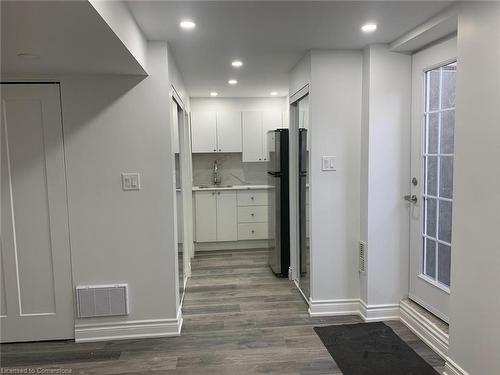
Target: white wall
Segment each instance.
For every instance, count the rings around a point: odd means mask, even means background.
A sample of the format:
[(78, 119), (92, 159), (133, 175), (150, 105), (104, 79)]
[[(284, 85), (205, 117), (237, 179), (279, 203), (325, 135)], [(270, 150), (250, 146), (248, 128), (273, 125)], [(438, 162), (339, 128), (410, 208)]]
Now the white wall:
[[(358, 51), (312, 50), (311, 55), (311, 89), (310, 100), (311, 122), (310, 178), (311, 232), (311, 300), (339, 300), (359, 297), (359, 284), (357, 268), (357, 245), (359, 236), (360, 154), (361, 102), (362, 78), (362, 53)], [(337, 172), (321, 172), (321, 158), (324, 154), (336, 156), (337, 164)]]
[(290, 72), (289, 75), (289, 92), (291, 97), (294, 94), (299, 90), (311, 82), (311, 54), (312, 53), (308, 52), (301, 58)]
[[(458, 41), (457, 106), (456, 112), (455, 139), (452, 272), (450, 306), (450, 345), (449, 354), (451, 366), (456, 363), (471, 375), (500, 374), (500, 327), (497, 318), (500, 307), (498, 287), (500, 283), (500, 249), (497, 238), (500, 227), (500, 175), (499, 171), (500, 151), (500, 47), (500, 2), (465, 4), (459, 11)], [(454, 374), (450, 369), (448, 375)]]
[(411, 56), (390, 52), (387, 45), (371, 45), (365, 49), (363, 63), (363, 113), (361, 161), (361, 239), (368, 243), (367, 272), (361, 275), (361, 298), (368, 306), (372, 305), (389, 304), (398, 305), (401, 298), (408, 294), (409, 215), (408, 206), (403, 199), (403, 195), (408, 194), (410, 187), (410, 135), (411, 91)]
[[(62, 101), (68, 188), (69, 221), (74, 285), (128, 283), (130, 288), (130, 315), (125, 317), (101, 318), (77, 320), (76, 324), (141, 321), (146, 320), (157, 321), (176, 318), (178, 309), (178, 290), (175, 269), (177, 251), (175, 242), (174, 176), (171, 141), (167, 44), (162, 42), (150, 42), (147, 47), (148, 77), (138, 77), (111, 75), (63, 77), (62, 82)], [(121, 172), (139, 172), (141, 176), (141, 191), (121, 191)]]
[(218, 111), (222, 112), (227, 111), (251, 111), (255, 110), (264, 111), (277, 111), (282, 112), (287, 110), (287, 103), (285, 97), (277, 97), (275, 98), (191, 98), (191, 112), (197, 112)]
[(123, 1), (115, 0), (89, 0), (89, 2), (123, 43), (123, 44), (130, 52), (141, 66), (147, 71), (147, 42), (141, 30), (135, 21), (127, 6)]

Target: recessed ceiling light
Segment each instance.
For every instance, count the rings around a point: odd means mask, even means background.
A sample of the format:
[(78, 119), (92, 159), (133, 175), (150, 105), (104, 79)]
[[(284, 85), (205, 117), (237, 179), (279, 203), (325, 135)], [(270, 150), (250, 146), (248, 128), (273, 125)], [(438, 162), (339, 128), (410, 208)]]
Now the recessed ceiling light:
[(243, 62), (239, 60), (234, 60), (233, 62), (232, 60), (232, 65), (233, 67), (237, 67), (237, 68), (242, 66), (243, 64)]
[(235, 79), (230, 79), (229, 81), (228, 79), (228, 83), (231, 85), (235, 85), (239, 82)]
[(193, 21), (189, 20), (183, 20), (180, 22), (180, 26), (182, 29), (189, 30), (193, 29), (197, 26), (196, 25)]
[(269, 94), (272, 96), (277, 96), (278, 94), (278, 92), (274, 91)]
[(219, 96), (218, 95), (218, 93), (216, 92), (210, 92), (210, 96), (213, 97)]
[(377, 24), (373, 23), (367, 23), (361, 27), (361, 30), (366, 33), (370, 33), (376, 31), (377, 29)]
[(21, 52), (17, 54), (17, 56), (24, 59), (28, 59), (32, 60), (35, 59), (39, 59), (40, 57), (39, 55), (32, 53), (25, 52)]

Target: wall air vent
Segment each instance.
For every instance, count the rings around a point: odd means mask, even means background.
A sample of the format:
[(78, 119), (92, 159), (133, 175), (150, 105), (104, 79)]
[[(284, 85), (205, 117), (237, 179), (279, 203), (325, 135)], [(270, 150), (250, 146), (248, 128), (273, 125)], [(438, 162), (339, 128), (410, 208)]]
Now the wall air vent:
[(366, 266), (367, 248), (367, 243), (362, 241), (359, 241), (359, 272), (364, 273), (366, 272)]
[(76, 287), (77, 304), (77, 309), (78, 317), (81, 318), (102, 317), (109, 316), (128, 315), (128, 284), (115, 284), (113, 285), (79, 286)]

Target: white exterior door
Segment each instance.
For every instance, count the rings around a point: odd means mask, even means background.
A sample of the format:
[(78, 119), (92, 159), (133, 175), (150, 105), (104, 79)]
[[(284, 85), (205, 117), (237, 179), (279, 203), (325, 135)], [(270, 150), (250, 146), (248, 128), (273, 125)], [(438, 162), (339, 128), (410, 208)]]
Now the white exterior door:
[(1, 155), (1, 284), (1, 342), (70, 339), (74, 337), (74, 319), (65, 174), (59, 84), (2, 84), (1, 129), (0, 145)]
[(217, 152), (217, 141), (216, 118), (216, 112), (191, 112), (191, 129), (192, 151), (194, 153), (204, 153)]
[(452, 246), (451, 240), (453, 193), (453, 152), (455, 105), (456, 55), (456, 39), (452, 39), (413, 55), (413, 72), (412, 135), (411, 164), (412, 186), (411, 194), (406, 197), (411, 203), (410, 230), (410, 283), (409, 294), (410, 298), (444, 320), (448, 322), (449, 304)]
[(242, 142), (241, 119), (241, 112), (219, 112), (217, 115), (217, 146), (218, 152), (242, 152)]
[(217, 191), (217, 241), (237, 241), (237, 198), (236, 191)]

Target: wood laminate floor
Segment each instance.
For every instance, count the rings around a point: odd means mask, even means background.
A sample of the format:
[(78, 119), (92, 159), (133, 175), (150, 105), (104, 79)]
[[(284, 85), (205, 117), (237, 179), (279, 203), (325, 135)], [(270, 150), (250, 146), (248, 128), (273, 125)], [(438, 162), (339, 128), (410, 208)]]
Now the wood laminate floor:
[[(71, 369), (72, 374), (197, 374), (209, 375), (229, 374), (233, 375), (256, 374), (342, 374), (314, 332), (313, 326), (355, 323), (362, 321), (356, 316), (309, 318), (306, 305), (299, 293), (288, 280), (276, 278), (267, 267), (267, 250), (207, 251), (197, 255), (192, 264), (192, 276), (188, 283), (183, 307), (184, 323), (181, 337), (131, 340), (76, 344), (71, 341), (7, 344), (1, 346), (1, 365), (5, 367)], [(400, 322), (387, 322), (391, 327), (413, 348), (442, 374), (444, 364), (442, 360)]]

